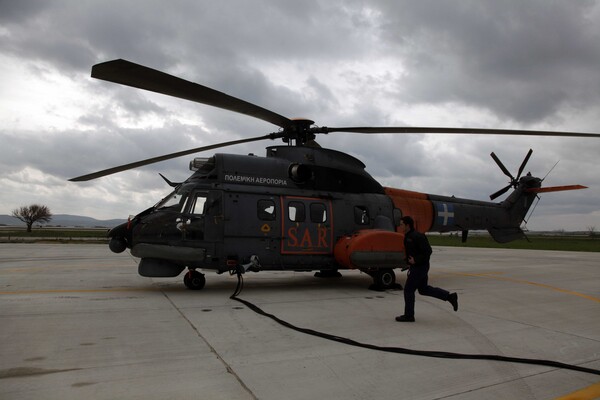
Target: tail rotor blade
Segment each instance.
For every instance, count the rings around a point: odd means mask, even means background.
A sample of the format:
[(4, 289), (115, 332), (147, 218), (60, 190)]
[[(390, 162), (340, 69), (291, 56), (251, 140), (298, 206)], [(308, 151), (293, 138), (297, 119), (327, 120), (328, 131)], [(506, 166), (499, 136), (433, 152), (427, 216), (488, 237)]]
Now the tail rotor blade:
[(509, 185), (503, 188), (491, 195), (490, 194), (490, 199), (493, 200), (507, 192), (511, 187), (512, 186), (510, 183)]
[(493, 151), (490, 155), (501, 169), (504, 173), (504, 174), (510, 178), (511, 178), (511, 181), (514, 181), (515, 179), (512, 175), (507, 169), (504, 165), (495, 154)]
[(517, 177), (516, 179), (518, 180), (520, 178), (523, 171), (529, 159), (532, 154), (533, 150), (531, 149), (530, 149), (527, 154), (518, 171)]

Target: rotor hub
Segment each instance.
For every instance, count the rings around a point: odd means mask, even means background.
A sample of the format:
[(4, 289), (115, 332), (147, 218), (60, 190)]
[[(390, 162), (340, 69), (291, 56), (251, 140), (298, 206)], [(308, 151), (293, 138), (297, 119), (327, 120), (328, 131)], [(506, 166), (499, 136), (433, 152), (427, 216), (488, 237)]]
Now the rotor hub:
[(285, 127), (282, 133), (282, 140), (287, 143), (299, 145), (303, 145), (310, 141), (315, 139), (315, 134), (312, 132), (311, 127), (314, 123), (314, 121), (308, 119), (302, 118), (290, 118), (291, 124)]

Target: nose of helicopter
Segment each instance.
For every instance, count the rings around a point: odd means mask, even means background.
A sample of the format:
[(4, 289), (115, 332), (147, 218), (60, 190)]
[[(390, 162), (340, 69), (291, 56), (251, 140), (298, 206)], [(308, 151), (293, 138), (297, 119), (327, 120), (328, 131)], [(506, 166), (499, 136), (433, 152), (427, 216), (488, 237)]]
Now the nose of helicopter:
[(110, 250), (116, 253), (120, 253), (124, 251), (129, 246), (130, 240), (128, 242), (128, 236), (130, 239), (131, 235), (128, 232), (131, 222), (129, 219), (126, 223), (123, 223), (113, 228), (108, 232), (107, 236), (110, 238), (109, 245)]

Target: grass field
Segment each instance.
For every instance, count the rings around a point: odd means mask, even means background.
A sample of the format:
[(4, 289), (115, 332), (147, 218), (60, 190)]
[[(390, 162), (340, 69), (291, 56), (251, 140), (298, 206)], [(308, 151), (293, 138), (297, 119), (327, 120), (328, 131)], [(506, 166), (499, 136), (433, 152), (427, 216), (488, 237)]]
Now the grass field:
[[(600, 252), (600, 236), (540, 235), (528, 235), (529, 241), (525, 239), (515, 241), (505, 244), (496, 243), (487, 235), (470, 235), (466, 243), (462, 243), (460, 235), (456, 236), (429, 234), (428, 238), (432, 246), (478, 247), (485, 248), (500, 248), (525, 249), (575, 251)], [(66, 241), (73, 242), (91, 240), (101, 243), (107, 242), (107, 229), (103, 228), (86, 229), (82, 228), (34, 228), (32, 233), (27, 233), (24, 229), (0, 227), (0, 241), (6, 242), (11, 241), (46, 241), (50, 240), (62, 242)]]
[(548, 250), (575, 251), (600, 252), (600, 237), (559, 235), (554, 236), (546, 235), (528, 235), (529, 240), (523, 239), (504, 244), (497, 243), (491, 239), (489, 235), (473, 235), (469, 236), (466, 243), (461, 243), (461, 236), (453, 236), (433, 234), (428, 235), (431, 246), (438, 246), (472, 247), (495, 248), (525, 249)]
[(108, 229), (104, 228), (48, 228), (33, 228), (32, 232), (28, 233), (25, 228), (4, 227), (0, 227), (0, 242), (29, 242), (46, 241), (69, 242), (94, 242), (103, 243), (108, 242), (107, 235)]

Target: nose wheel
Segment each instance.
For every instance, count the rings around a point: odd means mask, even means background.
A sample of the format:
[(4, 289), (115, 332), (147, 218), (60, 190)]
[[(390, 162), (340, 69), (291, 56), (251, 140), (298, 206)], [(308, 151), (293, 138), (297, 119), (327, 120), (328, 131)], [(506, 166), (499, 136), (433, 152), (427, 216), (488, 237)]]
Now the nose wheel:
[(184, 283), (186, 287), (192, 290), (200, 290), (204, 287), (206, 282), (205, 275), (193, 269), (189, 269), (187, 273), (184, 276)]

